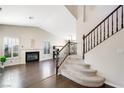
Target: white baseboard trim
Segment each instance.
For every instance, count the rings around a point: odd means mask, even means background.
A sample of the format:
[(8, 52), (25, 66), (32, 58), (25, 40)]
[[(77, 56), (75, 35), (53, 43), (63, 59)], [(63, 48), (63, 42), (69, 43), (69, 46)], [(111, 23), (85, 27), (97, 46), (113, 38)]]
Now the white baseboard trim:
[(18, 63), (14, 64), (10, 64), (4, 66), (6, 67), (19, 65), (24, 65), (26, 63)]
[(51, 58), (47, 59), (40, 60), (40, 62), (45, 61), (54, 60)]
[[(105, 84), (109, 85), (116, 88), (123, 88), (124, 86), (119, 85), (111, 82), (106, 79), (105, 82)], [(98, 72), (97, 74), (104, 77), (104, 75), (102, 73)]]
[(123, 88), (124, 86), (121, 86), (110, 82), (106, 80), (105, 83), (106, 84), (107, 84), (116, 88)]

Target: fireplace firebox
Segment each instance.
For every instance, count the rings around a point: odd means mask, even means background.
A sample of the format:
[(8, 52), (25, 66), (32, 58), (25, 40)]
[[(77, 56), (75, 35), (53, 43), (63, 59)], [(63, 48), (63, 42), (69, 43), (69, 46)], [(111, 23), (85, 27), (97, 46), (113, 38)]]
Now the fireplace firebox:
[(26, 62), (32, 62), (39, 61), (39, 52), (38, 51), (36, 52), (26, 52)]

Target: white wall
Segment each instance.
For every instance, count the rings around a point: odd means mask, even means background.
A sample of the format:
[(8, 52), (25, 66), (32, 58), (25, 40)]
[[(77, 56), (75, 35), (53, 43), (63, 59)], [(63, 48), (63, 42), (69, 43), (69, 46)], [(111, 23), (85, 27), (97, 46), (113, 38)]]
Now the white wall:
[(113, 86), (118, 87), (124, 87), (124, 42), (123, 44), (124, 36), (124, 29), (122, 30), (111, 37), (96, 47), (92, 50), (88, 52), (85, 56), (85, 62), (91, 64), (92, 68), (97, 69), (100, 75), (106, 78), (106, 83), (107, 83)]
[[(40, 53), (40, 61), (48, 59), (51, 59), (52, 57), (52, 46), (55, 45), (63, 45), (65, 43), (64, 40), (50, 33), (39, 28), (33, 27), (16, 26), (9, 25), (0, 25), (0, 55), (3, 55), (3, 38), (6, 37), (16, 37), (20, 39), (20, 49), (19, 58), (15, 59), (8, 60), (5, 65), (10, 65), (21, 64), (25, 64), (25, 52), (28, 51), (39, 51)], [(51, 45), (51, 53), (49, 54), (43, 54), (43, 41), (50, 41)], [(31, 40), (34, 39), (35, 43), (34, 47), (31, 46)]]
[[(99, 45), (95, 48), (89, 52), (85, 55), (85, 62), (91, 64), (91, 67), (97, 70), (98, 70), (98, 74), (99, 74), (106, 78), (106, 83), (107, 83), (113, 86), (118, 87), (124, 87), (124, 62), (124, 46), (123, 42), (124, 38), (124, 30), (122, 30), (101, 44)], [(81, 6), (78, 8), (78, 12), (77, 29), (77, 34), (78, 50), (78, 55), (82, 55), (82, 36), (90, 31), (101, 21), (113, 10), (118, 6), (87, 6), (86, 9), (86, 20), (87, 21), (83, 22), (83, 6)]]
[(83, 34), (86, 34), (90, 31), (97, 25), (98, 25), (98, 23), (104, 19), (108, 14), (112, 12), (112, 10), (114, 10), (117, 6), (102, 5), (101, 6), (97, 5), (98, 6), (93, 5), (91, 6), (86, 6), (86, 12), (85, 16), (86, 14), (85, 22), (83, 22), (83, 6), (79, 6), (78, 9), (78, 14), (77, 27), (77, 31), (76, 36), (77, 34), (78, 49), (78, 55), (82, 55), (82, 50), (81, 52), (82, 48), (82, 40)]

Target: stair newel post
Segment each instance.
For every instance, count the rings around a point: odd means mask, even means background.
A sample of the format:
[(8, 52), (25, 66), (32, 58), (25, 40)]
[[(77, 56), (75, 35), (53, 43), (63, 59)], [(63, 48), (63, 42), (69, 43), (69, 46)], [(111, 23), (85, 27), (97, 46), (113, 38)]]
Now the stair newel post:
[(83, 59), (85, 59), (85, 35), (83, 35)]
[(70, 39), (68, 42), (69, 52), (69, 56), (71, 54), (70, 51), (70, 46), (71, 48), (70, 43)]
[(55, 51), (56, 53), (56, 48), (57, 47), (53, 46), (53, 62), (55, 59), (56, 54)]
[(58, 73), (58, 69), (59, 65), (58, 67), (59, 57), (59, 49), (57, 49), (56, 52), (56, 76)]
[(121, 16), (121, 28), (123, 28), (123, 4), (122, 6), (121, 13), (122, 11)]

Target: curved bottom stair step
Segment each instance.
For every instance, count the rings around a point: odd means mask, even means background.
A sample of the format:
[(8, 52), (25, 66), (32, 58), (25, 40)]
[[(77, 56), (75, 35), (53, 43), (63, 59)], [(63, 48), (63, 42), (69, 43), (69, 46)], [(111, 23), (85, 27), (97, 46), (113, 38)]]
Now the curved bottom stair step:
[(72, 71), (68, 70), (63, 70), (63, 71), (68, 73), (73, 76), (79, 79), (84, 80), (91, 82), (100, 82), (106, 80), (102, 77), (97, 75), (93, 76), (87, 76), (78, 72), (74, 72), (71, 70)]
[(93, 69), (91, 69), (89, 64), (84, 63), (84, 61), (76, 55), (75, 56), (71, 56), (67, 57), (66, 61), (65, 59), (65, 63), (61, 68), (60, 70), (59, 68), (59, 74), (61, 74), (66, 77), (77, 83), (79, 83), (81, 85), (88, 87), (101, 87), (104, 83), (105, 79), (103, 77), (99, 76), (97, 76), (97, 71)]
[(83, 74), (89, 76), (95, 76), (97, 72), (96, 70), (84, 68), (80, 68), (77, 66), (75, 66), (71, 65), (73, 66), (67, 65), (63, 66), (66, 67), (64, 69), (72, 71), (78, 73)]
[(74, 81), (75, 82), (80, 84), (81, 85), (88, 87), (99, 87), (103, 85), (105, 80), (103, 77), (98, 76), (90, 77), (86, 77), (82, 75), (76, 75), (76, 74), (71, 72), (67, 70), (62, 70), (61, 73), (62, 75)]

